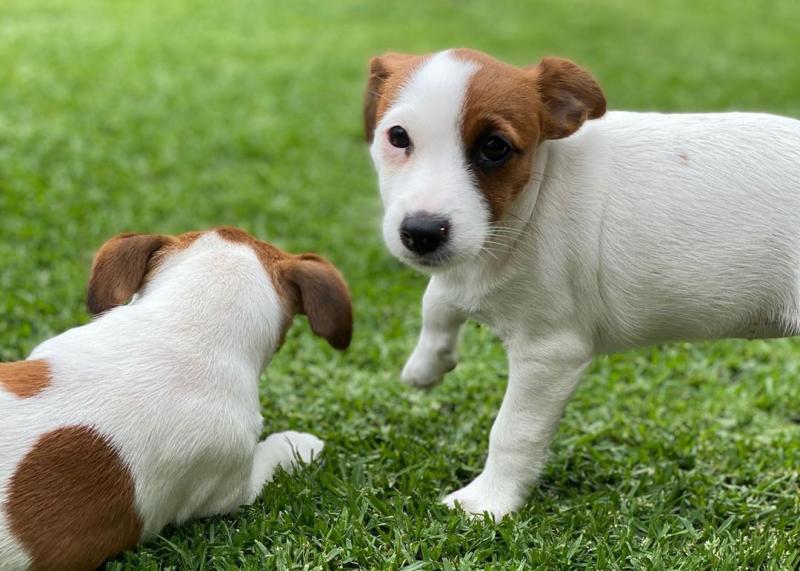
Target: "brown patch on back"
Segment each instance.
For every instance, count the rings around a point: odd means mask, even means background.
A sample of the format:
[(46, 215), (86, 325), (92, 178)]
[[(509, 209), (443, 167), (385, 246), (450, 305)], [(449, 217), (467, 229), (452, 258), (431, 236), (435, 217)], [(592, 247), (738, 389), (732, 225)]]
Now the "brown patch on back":
[(51, 375), (49, 364), (43, 360), (29, 360), (7, 363), (0, 363), (0, 387), (21, 398), (30, 398), (40, 393), (50, 385)]
[(109, 442), (94, 429), (86, 426), (70, 426), (44, 434), (19, 464), (10, 482), (5, 508), (11, 530), (32, 558), (32, 570), (93, 570), (107, 559), (135, 546), (140, 538), (142, 525), (135, 508), (134, 482), (129, 471)]
[(364, 97), (364, 107), (363, 111), (365, 135), (366, 140), (371, 143), (374, 137), (375, 127), (387, 110), (392, 104), (409, 77), (429, 56), (424, 56), (408, 54), (388, 53), (381, 56), (372, 58), (370, 62), (370, 72)]
[(540, 140), (565, 137), (577, 130), (586, 119), (602, 116), (605, 111), (605, 100), (593, 77), (570, 61), (557, 58), (544, 58), (537, 67), (521, 68), (506, 64), (475, 50), (459, 49), (452, 51), (457, 58), (477, 63), (479, 67), (471, 78), (464, 102), (462, 129), (462, 138), (467, 153), (466, 162), (471, 165), (481, 142), (490, 135), (502, 135), (515, 149), (508, 161), (501, 166), (488, 170), (474, 167), (473, 172), (489, 206), (493, 220), (500, 220), (509, 206), (531, 180), (534, 154)]

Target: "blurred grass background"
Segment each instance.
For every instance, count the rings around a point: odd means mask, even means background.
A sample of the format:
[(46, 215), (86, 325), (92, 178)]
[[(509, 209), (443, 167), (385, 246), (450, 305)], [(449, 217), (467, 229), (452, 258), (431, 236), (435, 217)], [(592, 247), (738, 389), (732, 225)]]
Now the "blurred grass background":
[(238, 516), (194, 522), (165, 533), (108, 565), (109, 569), (252, 569), (323, 568), (415, 569), (530, 568), (796, 568), (800, 562), (798, 471), (800, 467), (800, 344), (795, 340), (677, 344), (598, 359), (569, 405), (541, 485), (521, 513), (500, 523), (473, 522), (436, 504), (441, 495), (469, 481), (482, 468), (488, 432), (504, 391), (506, 364), (501, 347), (488, 330), (471, 325), (464, 338), (461, 364), (442, 386), (426, 394), (400, 386), (397, 375), (416, 338), (424, 279), (390, 258), (379, 238), (380, 203), (362, 134), (361, 97), (369, 57), (387, 50), (425, 52), (456, 46), (476, 47), (518, 65), (532, 63), (548, 53), (570, 57), (595, 72), (613, 108), (682, 111), (760, 110), (800, 117), (800, 4), (793, 0), (545, 1), (284, 2), (181, 0), (3, 0), (0, 14), (0, 360), (22, 359), (39, 341), (88, 319), (82, 303), (92, 252), (108, 237), (123, 230), (177, 232), (223, 224), (237, 225), (293, 251), (318, 251), (339, 265), (351, 284), (357, 315), (355, 344), (347, 354), (335, 354), (299, 321), (265, 375), (262, 388), (266, 432), (291, 428), (316, 432), (329, 443), (321, 462), (294, 477), (282, 476)]

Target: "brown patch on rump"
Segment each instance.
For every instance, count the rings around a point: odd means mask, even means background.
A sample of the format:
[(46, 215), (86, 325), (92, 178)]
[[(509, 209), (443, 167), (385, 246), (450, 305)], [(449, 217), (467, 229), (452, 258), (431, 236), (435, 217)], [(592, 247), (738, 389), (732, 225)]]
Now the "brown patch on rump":
[[(455, 56), (478, 64), (478, 68), (471, 78), (466, 94), (463, 111), (462, 138), (467, 154), (467, 164), (473, 165), (474, 174), (491, 210), (493, 220), (500, 220), (510, 204), (526, 186), (531, 179), (534, 154), (540, 140), (565, 137), (577, 130), (586, 119), (600, 117), (605, 113), (605, 100), (599, 87), (589, 74), (571, 62), (558, 58), (545, 58), (538, 66), (521, 68), (506, 64), (479, 52), (465, 49), (454, 50)], [(474, 159), (482, 142), (490, 135), (501, 135), (515, 148), (510, 159), (501, 166), (486, 170), (474, 166)]]
[[(352, 335), (352, 304), (346, 282), (336, 268), (322, 257), (315, 254), (292, 255), (270, 244), (255, 238), (243, 230), (229, 227), (215, 229), (219, 236), (232, 242), (247, 244), (253, 249), (273, 282), (279, 295), (284, 299), (290, 317), (297, 313), (306, 314), (314, 334), (325, 338), (333, 348), (343, 350), (349, 346)], [(291, 320), (287, 318), (287, 330)]]
[(134, 504), (134, 484), (130, 473), (110, 443), (93, 428), (85, 426), (70, 426), (44, 434), (19, 464), (11, 480), (5, 507), (13, 534), (23, 545), (31, 558), (33, 570), (67, 569), (72, 570), (94, 570), (107, 559), (135, 546), (140, 538), (142, 525)]
[(419, 67), (428, 56), (407, 54), (387, 53), (382, 56), (371, 58), (370, 63), (370, 73), (364, 97), (364, 107), (363, 111), (365, 135), (367, 142), (371, 143), (374, 137), (375, 127), (385, 112), (391, 105), (412, 72)]
[(0, 363), (0, 387), (21, 398), (30, 398), (40, 393), (48, 387), (51, 381), (51, 371), (48, 363), (43, 360), (28, 360), (8, 363)]

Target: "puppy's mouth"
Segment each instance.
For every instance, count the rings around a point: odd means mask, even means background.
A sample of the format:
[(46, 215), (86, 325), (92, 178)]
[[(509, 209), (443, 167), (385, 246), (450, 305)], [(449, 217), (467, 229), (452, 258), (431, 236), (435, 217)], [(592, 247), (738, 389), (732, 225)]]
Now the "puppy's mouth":
[(405, 250), (399, 257), (400, 261), (425, 273), (435, 273), (446, 270), (453, 266), (455, 261), (455, 256), (450, 250), (443, 251), (423, 255), (419, 255)]

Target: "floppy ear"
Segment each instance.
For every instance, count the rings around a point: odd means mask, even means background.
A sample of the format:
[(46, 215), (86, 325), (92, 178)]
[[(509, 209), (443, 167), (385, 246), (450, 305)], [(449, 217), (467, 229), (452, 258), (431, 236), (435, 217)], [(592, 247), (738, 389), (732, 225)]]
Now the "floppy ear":
[(546, 139), (558, 139), (572, 135), (586, 120), (602, 117), (606, 111), (606, 100), (601, 88), (591, 74), (567, 59), (552, 57), (542, 58), (538, 65), (531, 68), (535, 74), (540, 97), (544, 107), (541, 117), (542, 136)]
[(307, 315), (312, 331), (317, 335), (325, 338), (332, 347), (343, 351), (351, 342), (353, 313), (351, 298), (345, 281), (336, 268), (325, 259), (314, 254), (303, 254), (294, 257), (289, 261), (284, 274), (287, 281), (295, 288), (298, 295), (298, 312)]
[(171, 237), (163, 235), (121, 234), (107, 241), (96, 254), (92, 266), (88, 289), (87, 306), (90, 313), (95, 316), (117, 306), (127, 303), (141, 287), (148, 270), (151, 259), (156, 252), (172, 241)]
[(373, 57), (370, 62), (369, 76), (364, 96), (363, 114), (364, 120), (365, 139), (368, 143), (372, 142), (376, 125), (380, 99), (386, 97), (386, 82), (394, 75), (411, 67), (421, 56), (410, 54), (387, 53), (381, 56)]

